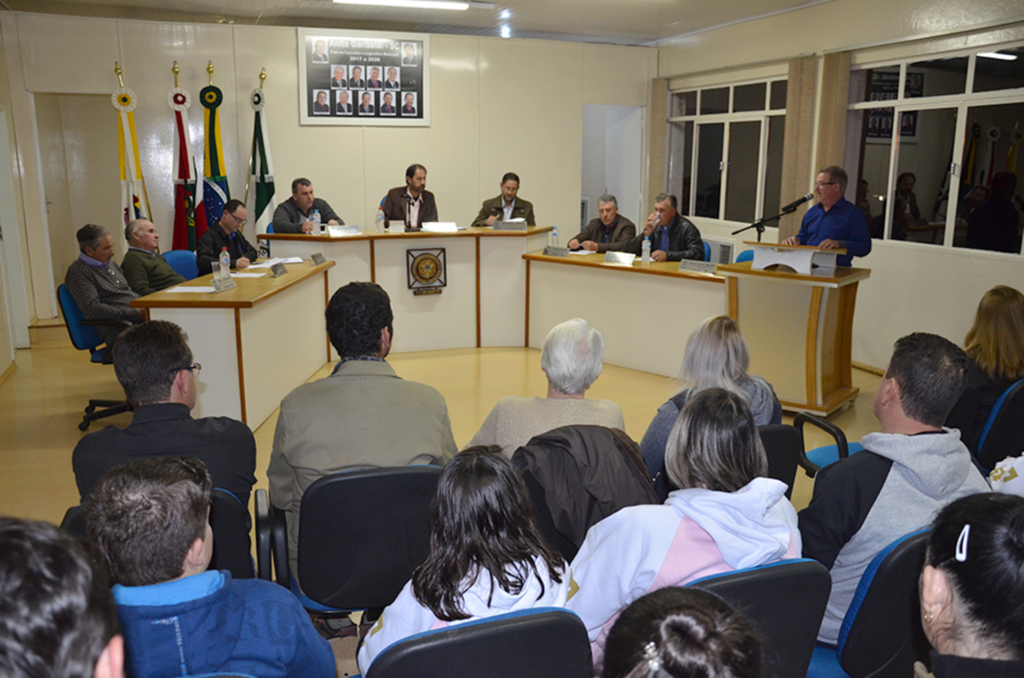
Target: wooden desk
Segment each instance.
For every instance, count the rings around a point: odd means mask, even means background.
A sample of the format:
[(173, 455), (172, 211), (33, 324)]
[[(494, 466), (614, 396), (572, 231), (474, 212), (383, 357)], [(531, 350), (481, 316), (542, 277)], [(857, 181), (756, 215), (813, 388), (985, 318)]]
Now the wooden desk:
[[(328, 284), (328, 272), (335, 264), (329, 261), (316, 267), (308, 263), (287, 265), (288, 274), (272, 279), (267, 268), (262, 278), (237, 278), (238, 287), (218, 294), (158, 292), (132, 301), (132, 307), (148, 309), (150, 318), (175, 322), (187, 333), (195, 361), (203, 365), (199, 381), (200, 394), (193, 416), (228, 416), (243, 421), (254, 429), (266, 420), (290, 391), (307, 380), (330, 359), (324, 321)], [(211, 275), (207, 275), (188, 282), (183, 286), (210, 286)]]
[[(301, 256), (307, 259), (316, 251), (338, 264), (329, 274), (329, 293), (352, 281), (373, 281), (381, 285), (389, 294), (395, 318), (394, 352), (402, 352), (477, 347), (520, 346), (524, 332), (525, 298), (525, 270), (521, 258), (524, 253), (543, 248), (553, 227), (529, 227), (526, 231), (497, 231), (487, 228), (470, 228), (453, 233), (416, 232), (389, 234), (363, 231), (360, 235), (336, 237), (295, 234), (265, 234), (257, 237), (270, 244), (273, 256)], [(415, 296), (408, 286), (407, 250), (445, 248), (447, 269), (447, 286), (440, 295)]]
[(715, 275), (678, 271), (679, 262), (654, 262), (645, 267), (637, 262), (631, 267), (603, 264), (603, 254), (550, 257), (535, 252), (523, 256), (527, 263), (527, 322), (525, 344), (540, 349), (548, 332), (556, 324), (575, 317), (582, 317), (603, 333), (605, 339), (604, 362), (668, 376), (676, 374), (682, 362), (685, 343), (692, 330), (707, 318), (726, 313), (724, 278)]
[(716, 273), (726, 277), (729, 315), (739, 323), (750, 350), (750, 373), (764, 377), (771, 383), (784, 408), (793, 411), (805, 410), (826, 415), (838, 409), (857, 395), (859, 389), (852, 387), (851, 356), (853, 316), (858, 282), (871, 276), (868, 269), (845, 267), (827, 269), (820, 275), (802, 275), (790, 272), (751, 269), (751, 262), (716, 266)]

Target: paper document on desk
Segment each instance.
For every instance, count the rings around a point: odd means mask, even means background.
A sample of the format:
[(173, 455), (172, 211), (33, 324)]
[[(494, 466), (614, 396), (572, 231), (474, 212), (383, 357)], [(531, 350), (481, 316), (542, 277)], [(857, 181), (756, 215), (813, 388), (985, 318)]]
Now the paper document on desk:
[(303, 262), (302, 257), (289, 257), (285, 258), (273, 258), (266, 261), (250, 265), (249, 268), (258, 269), (270, 268), (277, 263), (292, 264), (298, 264)]
[(425, 232), (446, 233), (457, 232), (458, 228), (455, 222), (426, 222), (422, 224), (422, 230)]
[(231, 277), (236, 278), (256, 278), (263, 277), (267, 274), (260, 272), (258, 273), (231, 273)]
[(177, 286), (163, 291), (169, 293), (211, 293), (215, 292), (215, 288), (211, 286)]
[(588, 251), (590, 250), (581, 249), (579, 250), (570, 250), (569, 253), (571, 255), (587, 255), (594, 254), (597, 252)]

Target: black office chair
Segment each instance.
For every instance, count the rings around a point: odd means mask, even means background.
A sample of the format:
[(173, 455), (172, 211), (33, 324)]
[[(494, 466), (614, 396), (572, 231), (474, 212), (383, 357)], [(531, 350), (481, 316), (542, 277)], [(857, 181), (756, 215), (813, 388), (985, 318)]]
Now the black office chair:
[(904, 678), (913, 675), (913, 662), (927, 659), (929, 646), (921, 625), (918, 583), (924, 561), (928, 530), (900, 537), (874, 558), (863, 575), (842, 624), (836, 649), (816, 646), (807, 678), (822, 678), (845, 674), (855, 678)]
[(788, 489), (785, 494), (787, 499), (791, 498), (797, 470), (803, 451), (804, 443), (801, 431), (792, 426), (779, 424), (780, 425), (767, 425), (758, 427), (762, 443), (765, 449), (768, 461), (768, 477), (776, 479), (786, 483)]
[(84, 538), (88, 538), (88, 534), (85, 525), (84, 516), (84, 512), (81, 505), (76, 505), (69, 508), (66, 512), (59, 527), (67, 533), (73, 536)]
[(590, 647), (586, 627), (576, 614), (557, 608), (536, 608), (457, 624), (444, 628), (415, 635), (393, 644), (376, 658), (366, 673), (366, 678), (477, 678), (483, 675), (492, 678), (591, 678), (593, 674)]
[[(809, 477), (813, 477), (823, 467), (863, 450), (862, 446), (859, 442), (849, 443), (842, 429), (820, 417), (807, 412), (800, 412), (794, 418), (794, 427), (800, 431), (801, 440), (800, 465)], [(804, 453), (803, 442), (803, 427), (806, 422), (822, 430), (828, 434), (835, 440), (835, 444), (819, 447)]]
[(978, 463), (988, 471), (1005, 458), (1009, 456), (1021, 456), (1024, 452), (1024, 428), (1021, 424), (1024, 419), (1024, 380), (1019, 380), (1004, 391), (994, 405), (981, 432), (978, 443)]
[(789, 678), (806, 675), (815, 646), (816, 638), (831, 590), (830, 572), (820, 563), (809, 558), (783, 561), (709, 577), (694, 581), (690, 585), (711, 591), (719, 595), (745, 616), (754, 628), (762, 642), (767, 678)]
[(320, 478), (306, 489), (301, 500), (298, 547), (298, 578), (302, 589), (288, 571), (287, 530), (282, 511), (272, 508), (274, 560), (278, 582), (289, 587), (309, 611), (328, 614), (367, 609), (372, 617), (393, 601), (430, 550), (430, 507), (436, 492), (442, 468), (426, 465), (384, 468), (373, 468), (345, 471)]
[[(90, 351), (90, 361), (94, 363), (102, 363), (106, 345), (93, 326), (102, 325), (129, 327), (130, 323), (125, 321), (107, 320), (87, 320), (65, 284), (60, 284), (57, 291), (58, 300), (72, 344), (76, 349)], [(130, 411), (132, 406), (125, 400), (90, 399), (81, 423), (78, 428), (83, 431), (88, 429), (92, 421)]]

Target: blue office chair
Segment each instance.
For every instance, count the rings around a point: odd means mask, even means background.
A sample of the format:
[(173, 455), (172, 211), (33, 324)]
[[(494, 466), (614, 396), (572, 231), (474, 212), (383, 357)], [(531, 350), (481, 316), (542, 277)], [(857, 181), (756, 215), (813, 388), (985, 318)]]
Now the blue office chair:
[(272, 224), (268, 224), (266, 229), (266, 233), (269, 234), (274, 234), (275, 232)]
[(699, 579), (688, 585), (715, 592), (745, 616), (754, 628), (762, 642), (765, 661), (765, 677), (770, 678), (789, 678), (806, 674), (815, 646), (816, 638), (831, 590), (831, 578), (827, 568), (816, 560), (802, 558), (782, 561)]
[(817, 645), (806, 678), (879, 678), (912, 676), (914, 662), (927, 656), (929, 646), (921, 627), (918, 583), (924, 560), (928, 531), (921, 531), (899, 538), (875, 556), (862, 576), (854, 597), (842, 623), (836, 649)]
[(837, 444), (824, 446), (805, 452), (801, 452), (800, 465), (809, 477), (813, 477), (822, 468), (862, 450), (863, 446), (859, 442), (848, 443), (844, 432), (837, 426), (821, 418), (806, 412), (801, 412), (794, 417), (794, 425), (800, 432), (801, 440), (803, 436), (803, 423), (809, 423), (825, 432), (834, 438)]
[(176, 272), (187, 280), (191, 280), (198, 277), (198, 271), (195, 253), (189, 250), (172, 250), (163, 254), (165, 260)]
[(704, 252), (704, 262), (710, 262), (711, 250), (710, 246), (707, 242), (703, 242)]
[[(57, 291), (58, 300), (72, 344), (76, 349), (90, 352), (90, 361), (94, 363), (102, 363), (106, 345), (93, 326), (100, 325), (121, 326), (127, 328), (130, 324), (125, 321), (107, 320), (86, 320), (80, 308), (65, 284), (60, 284)], [(81, 431), (87, 430), (92, 421), (123, 413), (132, 410), (131, 405), (125, 400), (90, 399), (79, 427)]]
[(752, 249), (748, 249), (741, 252), (736, 256), (735, 263), (739, 263), (748, 261), (752, 261), (754, 257), (754, 252)]
[(586, 628), (581, 619), (573, 613), (559, 608), (539, 607), (456, 624), (446, 628), (420, 633), (392, 644), (376, 657), (366, 674), (366, 678), (474, 678), (485, 675), (489, 678), (590, 678), (593, 674), (590, 648)]
[(1018, 456), (1024, 453), (1024, 428), (1020, 423), (1024, 418), (1024, 380), (1019, 380), (1002, 393), (994, 405), (980, 434), (977, 449), (978, 463), (988, 471), (995, 467), (1000, 461), (1008, 456)]

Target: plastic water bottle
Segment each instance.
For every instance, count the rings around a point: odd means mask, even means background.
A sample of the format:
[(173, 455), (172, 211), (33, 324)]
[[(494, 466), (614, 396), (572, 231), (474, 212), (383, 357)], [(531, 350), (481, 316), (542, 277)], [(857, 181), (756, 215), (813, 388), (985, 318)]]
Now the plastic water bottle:
[(378, 233), (385, 233), (385, 220), (384, 213), (382, 207), (379, 207), (375, 219), (375, 231)]
[(651, 261), (651, 245), (649, 236), (645, 236), (642, 245), (642, 252), (641, 259), (642, 265), (649, 265)]
[(230, 278), (230, 255), (228, 252), (226, 247), (222, 247), (219, 257), (219, 272), (216, 277), (223, 279)]
[(558, 233), (557, 226), (553, 226), (552, 235), (552, 246), (558, 247)]
[(321, 216), (318, 210), (314, 209), (311, 214), (310, 220), (313, 224), (313, 228), (311, 232), (312, 235), (320, 235), (321, 231)]

